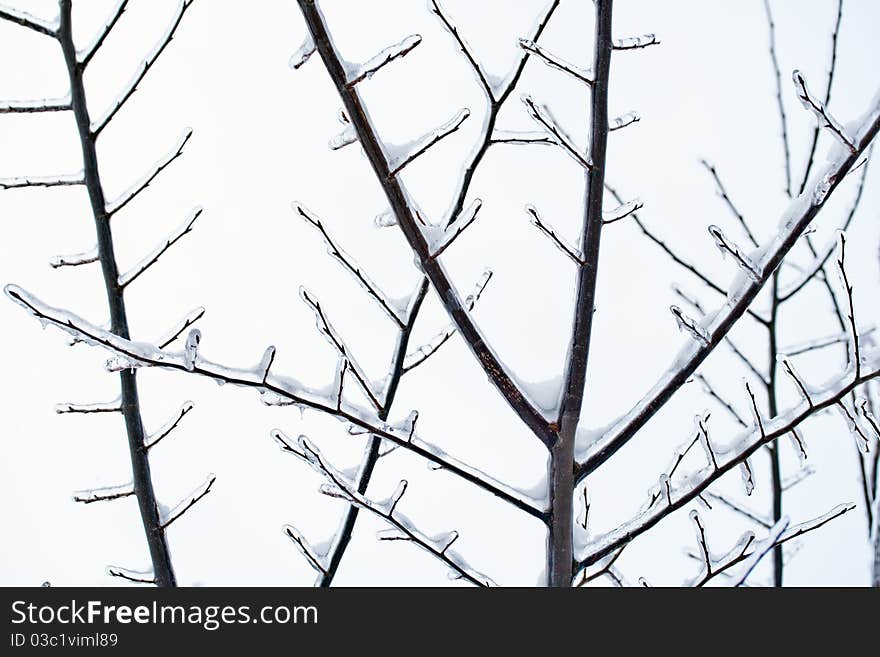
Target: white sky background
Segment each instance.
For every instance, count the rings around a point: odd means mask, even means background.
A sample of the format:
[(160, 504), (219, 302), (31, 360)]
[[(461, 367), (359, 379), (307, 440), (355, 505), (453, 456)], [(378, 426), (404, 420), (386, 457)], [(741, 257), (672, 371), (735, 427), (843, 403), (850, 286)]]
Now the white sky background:
[[(286, 63), (305, 35), (294, 0), (243, 3), (197, 0), (168, 50), (101, 139), (99, 150), (106, 193), (112, 199), (172, 148), (186, 125), (195, 131), (184, 155), (113, 221), (121, 269), (137, 261), (200, 204), (206, 209), (196, 229), (130, 288), (126, 297), (135, 339), (155, 339), (191, 308), (204, 305), (202, 352), (231, 366), (255, 364), (268, 344), (279, 347), (273, 370), (319, 386), (330, 380), (335, 360), (296, 291), (301, 284), (315, 292), (364, 365), (377, 379), (385, 373), (393, 342), (393, 326), (325, 252), (319, 236), (289, 209), (295, 198), (322, 217), (341, 243), (391, 295), (405, 296), (417, 281), (411, 255), (396, 228), (377, 230), (372, 218), (385, 207), (383, 197), (358, 146), (329, 152), (340, 103), (318, 57), (294, 73)], [(614, 19), (617, 37), (656, 32), (662, 45), (614, 56), (611, 114), (638, 109), (643, 121), (610, 137), (608, 178), (623, 194), (644, 199), (643, 221), (725, 285), (735, 272), (704, 229), (712, 222), (742, 239), (698, 159), (711, 159), (761, 242), (773, 234), (784, 206), (782, 156), (765, 17), (761, 0), (617, 0)], [(107, 564), (146, 570), (149, 560), (134, 499), (84, 506), (71, 502), (72, 491), (130, 481), (127, 446), (119, 416), (56, 416), (54, 403), (106, 401), (118, 395), (118, 377), (103, 372), (104, 353), (66, 343), (5, 299), (0, 304), (3, 353), (0, 480), (0, 584), (114, 585)], [(155, 370), (138, 376), (147, 430), (161, 426), (189, 398), (197, 407), (151, 458), (159, 500), (172, 507), (212, 471), (218, 478), (213, 492), (169, 530), (170, 547), (181, 584), (308, 585), (314, 573), (280, 529), (293, 523), (317, 544), (335, 530), (344, 506), (317, 493), (318, 476), (277, 449), (268, 430), (308, 434), (345, 466), (355, 465), (362, 445), (333, 420), (288, 409), (266, 409), (253, 393)], [(574, 268), (528, 221), (522, 207), (529, 202), (573, 242), (580, 222), (585, 177), (560, 149), (499, 146), (487, 156), (472, 189), (485, 203), (479, 219), (443, 258), (464, 296), (487, 265), (496, 273), (476, 312), (495, 349), (522, 379), (539, 382), (559, 375), (569, 335)], [(461, 163), (477, 139), (485, 103), (468, 66), (423, 0), (324, 0), (323, 5), (342, 55), (356, 62), (415, 32), (425, 39), (415, 51), (363, 84), (365, 99), (383, 138), (403, 143), (441, 124), (464, 106), (473, 110), (463, 129), (406, 169), (405, 182), (432, 218), (446, 211)], [(633, 225), (623, 221), (605, 231), (584, 423), (600, 427), (630, 408), (664, 370), (683, 341), (668, 310), (676, 281), (714, 308), (721, 300), (667, 260)], [(402, 383), (391, 418), (420, 409), (419, 435), (516, 487), (531, 488), (544, 473), (544, 450), (507, 408), (457, 337)], [(399, 450), (380, 462), (370, 493), (384, 499), (402, 476), (411, 482), (401, 508), (427, 533), (460, 530), (459, 552), (501, 584), (533, 585), (541, 574), (544, 534), (537, 522)], [(84, 189), (0, 191), (0, 283), (16, 282), (46, 300), (100, 323), (106, 319), (106, 303), (98, 266), (51, 271), (49, 257), (91, 248), (94, 230)], [(606, 530), (633, 514), (692, 427), (693, 414), (712, 407), (715, 439), (734, 437), (728, 420), (692, 383), (592, 480), (594, 531)], [(812, 124), (794, 96), (789, 73), (800, 67), (818, 95), (824, 87), (836, 1), (774, 0), (796, 179), (801, 177)], [(820, 472), (786, 496), (785, 511), (798, 523), (844, 502), (860, 502), (854, 443), (840, 417), (829, 414), (804, 427), (812, 463)], [(0, 177), (75, 172), (81, 165), (72, 115), (0, 115)], [(165, 29), (177, 3), (135, 0), (90, 68), (86, 83), (93, 116), (101, 113)], [(789, 584), (866, 584), (869, 570), (862, 507), (809, 536), (785, 572)], [(546, 4), (543, 0), (446, 0), (444, 5), (491, 73), (503, 76), (519, 54), (514, 44)], [(844, 122), (861, 114), (878, 87), (877, 2), (846, 0), (832, 110)], [(363, 514), (336, 584), (443, 585), (445, 570), (411, 545), (375, 541), (380, 524)], [(61, 51), (52, 40), (0, 22), (0, 98), (62, 97), (67, 87)], [(630, 579), (677, 585), (697, 568), (683, 553), (696, 545), (686, 513), (679, 513), (636, 542), (618, 563)], [(877, 321), (879, 178), (874, 167), (847, 251), (862, 325)], [(562, 74), (532, 62), (519, 87), (547, 104), (570, 132), (586, 141), (587, 92)], [(591, 61), (592, 2), (564, 0), (540, 43), (584, 66)], [(826, 297), (816, 285), (781, 316), (785, 344), (835, 332)], [(741, 365), (721, 347), (704, 370), (746, 414)], [(737, 515), (703, 511), (714, 551), (724, 552), (747, 526)], [(115, 1), (75, 0), (78, 43), (86, 44)], [(849, 206), (855, 175), (820, 216), (818, 242), (823, 245)], [(839, 372), (842, 352), (803, 362), (801, 372), (816, 383)], [(415, 340), (429, 338), (447, 322), (437, 302), (429, 297)], [(765, 339), (745, 318), (733, 336), (763, 364)], [(769, 508), (767, 459), (757, 457), (758, 490), (748, 504), (763, 512)], [(531, 129), (516, 92), (499, 127)], [(16, 6), (47, 18), (56, 12), (53, 0), (17, 1)], [(741, 495), (737, 472), (719, 488)], [(798, 464), (786, 443), (784, 468), (791, 474)], [(797, 398), (786, 388), (783, 408)]]

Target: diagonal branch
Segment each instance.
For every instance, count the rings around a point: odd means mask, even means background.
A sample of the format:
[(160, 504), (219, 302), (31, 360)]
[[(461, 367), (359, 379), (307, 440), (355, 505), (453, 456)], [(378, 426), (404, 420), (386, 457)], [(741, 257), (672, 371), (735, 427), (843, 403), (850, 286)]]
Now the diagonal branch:
[(90, 45), (81, 52), (79, 59), (80, 65), (84, 70), (101, 47), (125, 11), (127, 7), (129, 0), (120, 0), (113, 13), (102, 28), (96, 35)]
[(202, 213), (202, 208), (197, 208), (188, 219), (151, 252), (146, 256), (137, 264), (128, 271), (119, 275), (118, 280), (118, 284), (121, 288), (125, 288), (133, 282), (142, 274), (159, 260), (159, 258), (181, 239), (192, 231), (193, 226)]
[(0, 5), (0, 19), (8, 21), (42, 34), (58, 39), (59, 37), (59, 26), (57, 20), (53, 22), (45, 21), (26, 12), (10, 7)]

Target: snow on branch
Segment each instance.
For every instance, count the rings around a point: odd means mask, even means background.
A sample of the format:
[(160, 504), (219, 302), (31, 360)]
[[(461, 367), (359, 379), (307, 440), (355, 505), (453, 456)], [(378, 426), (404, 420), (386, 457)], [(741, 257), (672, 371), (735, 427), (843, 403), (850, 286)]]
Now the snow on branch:
[(188, 401), (183, 404), (174, 417), (156, 431), (148, 436), (145, 440), (144, 446), (147, 450), (151, 449), (170, 434), (173, 430), (177, 428), (184, 417), (193, 410), (194, 406), (193, 402)]
[(756, 418), (756, 426), (744, 431), (726, 446), (714, 446), (718, 467), (709, 466), (680, 476), (676, 485), (671, 477), (664, 475), (666, 489), (663, 498), (665, 503), (657, 504), (658, 496), (653, 496), (649, 505), (633, 517), (606, 534), (595, 538), (583, 550), (582, 565), (589, 565), (620, 548), (653, 527), (670, 514), (682, 508), (700, 496), (725, 474), (748, 463), (748, 459), (757, 451), (797, 429), (805, 421), (817, 413), (835, 406), (861, 384), (880, 376), (880, 350), (876, 350), (865, 357), (860, 379), (854, 379), (850, 370), (827, 384), (823, 389), (814, 391), (812, 407), (803, 402), (769, 419)]
[(36, 187), (45, 187), (76, 186), (84, 184), (84, 174), (82, 170), (74, 174), (65, 174), (53, 176), (30, 176), (6, 178), (0, 178), (0, 190), (5, 189), (12, 189)]
[(134, 492), (133, 484), (129, 482), (125, 484), (77, 491), (73, 495), (73, 501), (85, 504), (89, 504), (99, 502), (111, 501), (128, 497), (133, 496)]
[(303, 287), (300, 287), (300, 295), (303, 300), (311, 309), (315, 316), (318, 331), (341, 357), (345, 359), (349, 369), (354, 376), (359, 385), (377, 411), (382, 409), (382, 404), (368, 377), (328, 319), (319, 301)]
[(638, 198), (625, 203), (610, 211), (603, 213), (603, 223), (607, 225), (617, 222), (630, 216), (642, 209), (645, 204)]
[(387, 160), (390, 177), (395, 177), (407, 166), (440, 141), (457, 131), (470, 115), (470, 111), (465, 107), (448, 121), (415, 141), (402, 145), (394, 145), (386, 144)]
[[(373, 412), (345, 402), (337, 406), (337, 388), (332, 385), (327, 389), (311, 389), (292, 379), (271, 374), (264, 378), (264, 372), (258, 368), (243, 369), (224, 366), (200, 357), (197, 362), (188, 358), (185, 353), (162, 350), (146, 343), (127, 340), (95, 325), (70, 312), (49, 306), (18, 286), (8, 284), (4, 289), (7, 296), (40, 321), (53, 326), (89, 345), (103, 348), (142, 367), (154, 367), (195, 374), (240, 387), (252, 389), (263, 395), (270, 395), (289, 404), (318, 411), (348, 422), (362, 433), (374, 435), (400, 446), (534, 517), (544, 518), (546, 499), (537, 500), (494, 479), (485, 473), (453, 458), (437, 447), (410, 434), (410, 426), (400, 427), (377, 421)], [(113, 410), (119, 411), (118, 399)]]
[[(402, 495), (406, 488), (406, 482), (402, 483), (388, 500), (383, 502), (376, 502), (366, 497), (358, 491), (356, 485), (329, 463), (319, 449), (304, 436), (300, 436), (297, 442), (299, 451), (293, 452), (328, 482), (320, 489), (323, 494), (344, 500), (384, 520), (396, 533), (396, 540), (410, 541), (449, 567), (456, 578), (464, 579), (478, 586), (490, 586), (495, 584), (491, 579), (476, 571), (456, 552), (449, 548), (456, 539), (446, 535), (439, 539), (433, 539), (424, 534), (404, 515), (396, 509)], [(313, 565), (322, 563), (318, 560)]]
[(853, 138), (847, 135), (845, 128), (828, 112), (824, 104), (811, 94), (803, 74), (796, 69), (792, 75), (797, 95), (804, 108), (811, 112), (815, 118), (819, 127), (826, 129), (830, 132), (854, 155), (858, 150)]
[(436, 238), (432, 240), (432, 259), (436, 259), (476, 220), (482, 205), (482, 200), (477, 198), (457, 217), (446, 227), (439, 226), (436, 232), (439, 233)]
[(714, 225), (710, 225), (707, 230), (713, 238), (717, 247), (721, 253), (723, 257), (730, 255), (738, 266), (742, 269), (756, 282), (760, 282), (760, 274), (755, 264), (748, 255), (746, 255), (738, 245), (728, 238), (718, 226)]
[(696, 320), (687, 315), (679, 306), (671, 305), (670, 310), (674, 317), (679, 330), (687, 333), (702, 346), (707, 346), (710, 341), (710, 336), (704, 327)]
[(497, 130), (492, 133), (490, 144), (529, 145), (555, 145), (555, 141), (548, 136), (544, 131), (519, 131)]
[(300, 552), (311, 566), (320, 574), (326, 575), (328, 571), (328, 567), (326, 564), (326, 555), (319, 552), (307, 541), (298, 529), (291, 525), (285, 525), (283, 529), (285, 533), (297, 547)]
[(537, 56), (542, 62), (550, 67), (564, 72), (586, 84), (592, 86), (594, 82), (592, 70), (579, 67), (566, 61), (539, 45), (533, 40), (525, 38), (520, 38), (518, 42), (520, 47), (525, 51), (532, 55)]
[(297, 70), (306, 64), (316, 50), (315, 44), (311, 34), (307, 34), (302, 44), (292, 56), (289, 61), (290, 69)]
[(0, 19), (8, 21), (42, 34), (58, 39), (58, 32), (59, 26), (57, 17), (52, 21), (46, 21), (36, 17), (31, 14), (12, 7), (8, 7), (4, 5), (0, 5)]
[(117, 398), (108, 402), (84, 403), (64, 403), (56, 404), (54, 409), (56, 414), (91, 414), (104, 413), (121, 412), (121, 399)]
[(365, 80), (370, 78), (378, 71), (390, 63), (407, 55), (421, 43), (422, 38), (418, 33), (407, 37), (400, 42), (384, 49), (366, 62), (349, 70), (347, 86), (352, 87)]
[(108, 36), (124, 13), (127, 7), (129, 0), (121, 0), (109, 18), (95, 36), (89, 46), (77, 53), (80, 66), (85, 69), (91, 60), (99, 50)]
[(171, 524), (182, 516), (210, 492), (217, 477), (213, 474), (209, 474), (205, 481), (201, 484), (188, 496), (172, 509), (166, 513), (161, 521), (161, 529), (166, 530)]
[(98, 261), (99, 257), (96, 245), (87, 251), (79, 253), (64, 255), (53, 256), (49, 261), (50, 266), (54, 269), (65, 267), (71, 267), (94, 263)]
[(431, 10), (440, 20), (456, 41), (462, 53), (469, 63), (478, 80), (489, 98), (494, 100), (495, 93), (487, 75), (481, 64), (473, 53), (473, 51), (461, 35), (457, 27), (442, 9), (437, 0), (430, 0), (431, 4)]
[(580, 265), (584, 264), (583, 256), (579, 249), (570, 244), (556, 233), (554, 229), (543, 221), (537, 210), (534, 206), (529, 204), (525, 209), (531, 218), (531, 223), (550, 239), (557, 248), (571, 258), (576, 264)]
[(402, 311), (369, 277), (358, 263), (336, 243), (324, 225), (321, 219), (299, 202), (293, 202), (292, 207), (303, 219), (320, 233), (327, 246), (327, 253), (353, 275), (363, 290), (378, 303), (381, 308), (399, 328), (403, 328), (405, 321), (401, 316)]
[(106, 212), (110, 217), (120, 211), (150, 185), (164, 169), (182, 155), (185, 146), (193, 134), (192, 128), (187, 128), (181, 136), (175, 148), (155, 164), (153, 169), (139, 181), (134, 184), (127, 190), (121, 194), (114, 200), (108, 203), (106, 207)]
[(15, 100), (0, 101), (0, 114), (9, 113), (42, 113), (72, 110), (70, 96), (60, 99)]
[(640, 116), (636, 111), (630, 111), (609, 121), (609, 132), (613, 132), (627, 127), (642, 120)]
[(116, 566), (108, 566), (106, 571), (109, 576), (119, 578), (132, 583), (157, 584), (152, 571), (136, 571)]
[(187, 9), (193, 4), (194, 0), (181, 0), (176, 13), (169, 27), (152, 51), (142, 62), (134, 75), (123, 91), (112, 104), (101, 118), (93, 122), (90, 128), (93, 137), (97, 137), (111, 121), (135, 92), (149, 71), (171, 42), (178, 28)]
[(641, 49), (660, 44), (660, 42), (655, 34), (652, 33), (634, 37), (630, 37), (614, 40), (613, 45), (613, 50), (630, 50)]
[[(445, 329), (441, 331), (425, 344), (406, 354), (403, 364), (403, 373), (409, 372), (426, 361), (431, 356), (457, 332), (456, 324), (449, 324)], [(493, 275), (493, 271), (486, 269), (475, 286), (473, 293), (467, 296), (465, 300), (465, 311), (471, 312), (491, 279)]]
[(528, 111), (531, 118), (538, 124), (544, 128), (553, 141), (589, 172), (594, 166), (580, 151), (572, 139), (557, 122), (546, 105), (538, 105), (529, 94), (524, 94), (521, 99)]
[(195, 209), (189, 218), (185, 221), (159, 245), (130, 270), (120, 275), (118, 281), (119, 286), (123, 288), (128, 286), (142, 274), (159, 260), (159, 258), (181, 239), (192, 231), (193, 226), (204, 210), (200, 207)]
[(602, 464), (635, 435), (638, 430), (656, 413), (691, 376), (705, 359), (723, 340), (733, 326), (748, 309), (774, 271), (820, 212), (828, 198), (858, 160), (860, 153), (867, 149), (880, 129), (880, 92), (878, 92), (862, 118), (855, 122), (852, 131), (856, 138), (857, 152), (852, 153), (845, 149), (832, 153), (824, 168), (814, 175), (814, 186), (823, 188), (825, 192), (819, 199), (810, 187), (792, 201), (780, 220), (779, 227), (767, 243), (757, 250), (752, 259), (758, 277), (756, 281), (745, 272), (741, 272), (734, 280), (727, 291), (725, 304), (716, 312), (707, 315), (704, 340), (697, 340), (685, 346), (677, 355), (672, 364), (652, 388), (632, 409), (599, 435), (590, 432), (591, 439), (579, 441), (576, 452), (583, 465), (578, 476), (579, 481)]
[(204, 307), (199, 307), (191, 311), (176, 324), (165, 334), (157, 340), (156, 344), (159, 349), (163, 349), (174, 341), (196, 322), (203, 317), (206, 311)]

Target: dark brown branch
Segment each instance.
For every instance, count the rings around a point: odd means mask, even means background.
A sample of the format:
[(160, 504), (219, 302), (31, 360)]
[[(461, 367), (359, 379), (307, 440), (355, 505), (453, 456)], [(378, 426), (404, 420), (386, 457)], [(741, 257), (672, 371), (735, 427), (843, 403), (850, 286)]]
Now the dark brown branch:
[(85, 51), (80, 60), (80, 65), (84, 70), (101, 47), (125, 11), (129, 0), (121, 0), (111, 16), (96, 36), (91, 44)]

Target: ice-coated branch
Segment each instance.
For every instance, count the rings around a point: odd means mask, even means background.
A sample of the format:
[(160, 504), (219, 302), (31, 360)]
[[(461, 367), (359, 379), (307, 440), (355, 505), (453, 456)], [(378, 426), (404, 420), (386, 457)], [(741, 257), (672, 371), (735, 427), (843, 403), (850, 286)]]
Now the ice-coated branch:
[(544, 131), (516, 131), (496, 130), (492, 136), (490, 142), (492, 144), (525, 145), (555, 145), (555, 143)]
[(470, 111), (465, 107), (448, 121), (420, 138), (403, 146), (394, 146), (394, 153), (389, 153), (388, 159), (389, 177), (396, 177), (406, 167), (426, 152), (433, 146), (450, 135), (456, 132), (470, 115)]
[(381, 410), (382, 404), (371, 384), (369, 378), (351, 353), (347, 346), (333, 327), (326, 315), (319, 301), (304, 288), (300, 288), (300, 295), (303, 300), (312, 310), (315, 316), (318, 331), (347, 363), (350, 371), (367, 397), (377, 410)]
[(619, 205), (615, 208), (607, 212), (603, 212), (603, 223), (606, 225), (614, 223), (624, 219), (634, 214), (644, 207), (643, 202), (639, 199), (634, 199), (630, 201)]
[(354, 68), (349, 74), (348, 86), (352, 87), (365, 80), (370, 78), (383, 67), (396, 60), (404, 57), (417, 47), (421, 42), (423, 38), (419, 35), (415, 34), (407, 37), (400, 42), (384, 49), (375, 56), (363, 64)]
[(437, 258), (476, 220), (482, 205), (482, 200), (477, 198), (456, 218), (446, 228), (441, 228), (442, 232), (436, 245), (432, 256), (433, 260)]
[(707, 498), (719, 503), (734, 512), (750, 520), (755, 523), (768, 529), (772, 527), (772, 523), (758, 514), (726, 496), (709, 491), (706, 491), (703, 495)]
[(117, 566), (107, 566), (107, 573), (109, 576), (119, 578), (132, 583), (155, 584), (157, 583), (151, 572), (135, 571)]
[(61, 99), (16, 100), (0, 101), (0, 114), (9, 113), (41, 113), (63, 111), (67, 111), (71, 109), (71, 105), (69, 97)]
[[(779, 302), (784, 302), (792, 298), (812, 280), (819, 278), (828, 283), (825, 270), (825, 265), (837, 246), (838, 239), (834, 239), (820, 252), (816, 253), (812, 241), (807, 242), (810, 250), (815, 253), (813, 261), (803, 269), (799, 278), (792, 282), (779, 292)], [(873, 155), (874, 146), (872, 144), (864, 164), (861, 168), (861, 174), (855, 197), (845, 220), (840, 226), (839, 230), (844, 231), (848, 230), (860, 206), (864, 190), (870, 163)], [(811, 239), (808, 234), (807, 239)]]
[[(832, 92), (836, 69), (838, 53), (839, 35), (842, 21), (843, 9), (843, 0), (838, 0), (836, 20), (831, 35), (831, 39), (830, 60), (828, 70), (824, 99), (823, 103), (826, 107), (830, 105)], [(810, 177), (811, 172), (815, 162), (816, 151), (818, 146), (819, 139), (822, 129), (818, 122), (814, 128), (807, 163), (799, 190), (799, 194), (803, 192)]]
[(623, 38), (614, 40), (613, 45), (613, 49), (618, 51), (625, 50), (632, 50), (641, 49), (660, 44), (659, 40), (655, 34), (645, 34), (640, 36)]
[(50, 22), (36, 17), (31, 14), (15, 8), (0, 5), (0, 19), (8, 21), (34, 31), (57, 39), (59, 27), (57, 19)]
[(36, 187), (45, 187), (76, 186), (84, 184), (83, 173), (81, 171), (74, 174), (67, 174), (51, 176), (33, 176), (6, 178), (0, 178), (0, 190), (5, 189), (14, 189)]
[(754, 427), (742, 433), (727, 446), (716, 450), (718, 468), (704, 468), (682, 476), (678, 485), (673, 485), (667, 477), (666, 503), (662, 505), (652, 504), (635, 516), (605, 535), (595, 538), (584, 550), (580, 560), (582, 565), (592, 564), (646, 532), (672, 513), (684, 507), (704, 493), (715, 482), (728, 473), (746, 463), (755, 452), (792, 432), (802, 423), (817, 413), (835, 406), (858, 386), (880, 375), (880, 351), (875, 351), (866, 357), (860, 378), (856, 382), (850, 371), (826, 385), (824, 389), (813, 394), (813, 406), (802, 403), (772, 418), (761, 421)]
[(188, 219), (184, 222), (160, 244), (133, 267), (125, 273), (120, 274), (118, 281), (119, 286), (123, 288), (129, 285), (158, 261), (160, 257), (182, 238), (191, 232), (194, 225), (203, 212), (203, 208), (196, 208)]
[(745, 218), (733, 202), (728, 193), (714, 165), (703, 159), (701, 162), (702, 166), (709, 172), (712, 177), (715, 184), (717, 193), (723, 200), (725, 204), (743, 229), (753, 246), (758, 247), (759, 244), (751, 231)]
[[(423, 363), (434, 354), (453, 336), (458, 332), (455, 324), (450, 324), (426, 343), (407, 353), (403, 362), (403, 373), (407, 373)], [(466, 311), (471, 312), (494, 274), (487, 268), (482, 275), (475, 286), (473, 293), (467, 296), (465, 303)]]
[[(483, 132), (468, 163), (464, 167), (457, 189), (454, 202), (448, 214), (447, 223), (459, 216), (465, 205), (473, 179), (490, 146), (494, 143), (493, 136), (496, 131), (497, 121), (502, 108), (519, 82), (531, 53), (527, 50), (523, 50), (518, 62), (512, 72), (505, 80), (501, 86), (495, 89), (491, 86), (477, 61), (459, 38), (456, 31), (453, 36), (464, 49), (463, 52), (485, 92), (489, 106), (485, 118)], [(560, 5), (561, 0), (551, 0), (538, 19), (530, 37), (530, 41), (537, 43), (554, 13)], [(452, 32), (450, 23), (439, 15), (447, 29)], [(496, 143), (519, 143), (500, 141)]]
[(588, 171), (593, 168), (593, 164), (588, 157), (582, 154), (573, 140), (557, 122), (546, 105), (538, 105), (529, 94), (522, 95), (522, 101), (526, 107), (531, 118), (547, 132), (548, 136), (574, 160)]
[(167, 514), (162, 520), (161, 528), (165, 530), (174, 522), (185, 514), (191, 508), (207, 495), (211, 491), (212, 487), (216, 480), (216, 476), (210, 473), (204, 482), (197, 487), (193, 492), (167, 513)]
[(156, 344), (159, 349), (163, 349), (173, 342), (196, 322), (203, 317), (206, 311), (204, 307), (198, 307), (186, 315), (165, 334), (156, 341)]
[(307, 561), (317, 572), (323, 576), (327, 574), (328, 570), (325, 564), (326, 556), (321, 554), (309, 543), (298, 529), (291, 525), (284, 525), (284, 531)]
[(55, 414), (89, 414), (106, 413), (121, 412), (121, 400), (118, 398), (108, 402), (84, 403), (62, 403), (55, 405)]
[(727, 293), (726, 302), (705, 327), (709, 338), (706, 344), (696, 341), (689, 344), (676, 356), (673, 364), (641, 401), (596, 440), (587, 445), (579, 446), (579, 452), (585, 454), (579, 480), (610, 458), (658, 411), (687, 380), (705, 359), (717, 346), (746, 311), (787, 254), (823, 208), (827, 200), (859, 158), (860, 154), (868, 148), (880, 129), (880, 92), (878, 92), (861, 120), (855, 123), (852, 129), (857, 147), (855, 153), (845, 150), (832, 154), (831, 158), (815, 176), (815, 185), (825, 187), (827, 192), (818, 199), (809, 188), (791, 202), (780, 223), (778, 232), (758, 251), (759, 257), (754, 263), (759, 275), (757, 281), (743, 274), (736, 278)]
[(680, 331), (688, 333), (695, 341), (704, 346), (709, 345), (710, 336), (703, 326), (696, 320), (690, 317), (679, 307), (675, 305), (671, 305), (670, 310), (676, 321), (677, 326)]
[[(542, 443), (549, 446), (555, 439), (556, 435), (547, 419), (526, 397), (507, 369), (487, 343), (482, 332), (473, 321), (440, 261), (431, 259), (430, 246), (424, 235), (412, 201), (406, 188), (398, 176), (394, 176), (385, 149), (368, 115), (357, 88), (347, 88), (344, 64), (332, 41), (322, 13), (313, 0), (298, 0), (299, 6), (319, 54), (345, 106), (345, 110), (358, 134), (360, 143), (404, 235), (422, 271), (426, 275), (453, 322), (493, 384), (511, 407)], [(459, 216), (460, 208), (451, 216)], [(495, 126), (489, 126), (489, 136)]]
[(353, 483), (329, 463), (318, 448), (304, 436), (300, 436), (297, 442), (299, 450), (296, 455), (327, 480), (327, 484), (320, 490), (327, 495), (345, 500), (382, 519), (402, 536), (399, 540), (410, 541), (448, 566), (458, 578), (464, 579), (478, 586), (489, 586), (494, 584), (490, 579), (474, 570), (454, 551), (449, 549), (452, 542), (445, 536), (442, 542), (428, 537), (417, 529), (408, 518), (395, 509), (406, 486), (405, 481), (388, 501), (380, 503), (370, 499), (358, 491)]
[[(724, 288), (705, 275), (702, 271), (679, 255), (663, 240), (652, 232), (642, 220), (637, 212), (633, 212), (631, 216), (639, 229), (646, 237), (663, 251), (675, 264), (689, 272), (715, 293), (722, 295), (726, 295)], [(625, 203), (622, 196), (612, 187), (606, 183), (605, 188), (620, 205)], [(747, 309), (748, 315), (763, 325), (767, 325), (767, 320), (752, 309)]]
[(187, 400), (180, 408), (175, 416), (165, 424), (153, 433), (148, 436), (145, 441), (144, 446), (147, 450), (152, 449), (177, 428), (184, 417), (193, 410), (194, 406), (193, 402)]
[(185, 146), (194, 132), (188, 127), (181, 136), (175, 148), (160, 160), (149, 173), (112, 201), (108, 202), (105, 210), (110, 217), (120, 211), (133, 200), (151, 184), (159, 175), (165, 169), (173, 162), (182, 155)]
[(813, 96), (810, 92), (803, 74), (796, 69), (792, 76), (798, 98), (805, 109), (812, 113), (820, 127), (828, 130), (838, 140), (854, 154), (858, 151), (852, 137), (846, 134), (846, 130), (828, 111), (823, 103)]
[(707, 230), (713, 238), (717, 247), (721, 252), (723, 256), (730, 255), (736, 264), (748, 274), (752, 279), (756, 281), (760, 280), (760, 275), (754, 263), (749, 256), (745, 254), (739, 246), (728, 238), (718, 226), (714, 225), (710, 225)]
[(488, 77), (482, 66), (474, 54), (472, 50), (460, 33), (457, 27), (447, 15), (436, 0), (430, 0), (431, 6), (431, 10), (440, 20), (455, 40), (464, 56), (467, 60), (489, 99), (494, 99), (494, 91), (488, 80)]
[(586, 84), (592, 86), (594, 81), (592, 70), (579, 67), (566, 61), (529, 39), (525, 38), (520, 38), (518, 42), (521, 48), (530, 54), (538, 57), (540, 61), (550, 67), (564, 72)]
[[(836, 334), (795, 344), (785, 347), (780, 350), (780, 354), (790, 357), (824, 349), (828, 347), (848, 342), (850, 338), (849, 333), (836, 333)], [(863, 340), (866, 336), (873, 334), (876, 330), (876, 327), (870, 327), (860, 333)]]
[(270, 374), (265, 380), (260, 369), (237, 369), (214, 363), (200, 356), (196, 362), (190, 362), (185, 353), (157, 349), (151, 345), (126, 339), (90, 323), (72, 313), (48, 306), (18, 286), (8, 284), (4, 290), (7, 296), (34, 316), (81, 340), (86, 344), (103, 348), (142, 367), (156, 367), (184, 373), (191, 373), (270, 395), (289, 404), (311, 409), (339, 418), (362, 430), (363, 433), (376, 435), (416, 454), (535, 517), (543, 518), (544, 512), (526, 495), (493, 480), (485, 474), (450, 457), (440, 449), (409, 434), (409, 429), (375, 422), (373, 415), (345, 402), (337, 409), (335, 388), (330, 392), (309, 389), (289, 378)]
[[(788, 131), (788, 124), (783, 97), (783, 87), (781, 71), (777, 54), (776, 33), (775, 25), (769, 0), (764, 0), (764, 5), (769, 31), (769, 50), (776, 86), (776, 97), (778, 113), (781, 124), (781, 135), (783, 144), (786, 184), (785, 189), (787, 196), (791, 198), (794, 194), (792, 186), (792, 173), (791, 154)], [(806, 182), (806, 178), (800, 192), (803, 193)]]
[(91, 124), (90, 129), (93, 137), (97, 138), (132, 96), (149, 71), (173, 39), (187, 9), (193, 4), (194, 0), (181, 0), (175, 15), (169, 27), (152, 51), (142, 62), (127, 86), (107, 110), (102, 117)]
[(861, 372), (861, 355), (859, 333), (856, 327), (853, 293), (853, 288), (849, 280), (845, 265), (846, 243), (846, 233), (840, 232), (838, 236), (839, 242), (839, 256), (837, 262), (838, 269), (847, 299), (848, 307), (848, 312), (846, 316), (849, 322), (851, 333), (851, 347), (853, 351), (854, 378), (858, 379)]
[(354, 276), (360, 285), (379, 305), (388, 316), (399, 328), (403, 328), (406, 319), (401, 316), (400, 311), (384, 292), (370, 279), (359, 264), (337, 244), (324, 225), (320, 218), (298, 202), (294, 202), (292, 206), (295, 212), (320, 233), (327, 247), (327, 253)]
[(79, 63), (84, 70), (101, 47), (125, 11), (127, 7), (129, 0), (120, 0), (112, 14), (95, 36), (91, 44), (82, 51), (79, 55)]
[(727, 413), (743, 428), (748, 428), (748, 425), (731, 403), (720, 395), (710, 383), (703, 374), (697, 373), (694, 377), (701, 385), (705, 393), (718, 402)]
[(609, 132), (614, 132), (622, 129), (641, 121), (641, 117), (636, 111), (629, 111), (610, 120), (609, 123)]
[(111, 501), (128, 497), (133, 496), (134, 494), (133, 484), (129, 482), (125, 484), (85, 490), (77, 491), (73, 494), (73, 501), (85, 504), (89, 504), (99, 502)]
[(53, 256), (49, 261), (50, 266), (54, 269), (65, 267), (72, 267), (95, 263), (99, 261), (98, 251), (97, 247), (94, 247), (87, 251), (79, 253), (64, 255)]
[(531, 223), (550, 239), (553, 244), (561, 251), (571, 258), (577, 265), (582, 265), (584, 261), (582, 255), (578, 249), (570, 244), (556, 233), (554, 229), (543, 221), (536, 208), (531, 205), (527, 205), (525, 209), (531, 219)]

